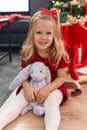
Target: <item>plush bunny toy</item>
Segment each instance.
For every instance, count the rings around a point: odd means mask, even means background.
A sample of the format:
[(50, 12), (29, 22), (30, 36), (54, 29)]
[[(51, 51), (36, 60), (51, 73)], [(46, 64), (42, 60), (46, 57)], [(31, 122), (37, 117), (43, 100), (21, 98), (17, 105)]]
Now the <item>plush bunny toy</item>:
[[(16, 77), (12, 82), (9, 87), (10, 90), (13, 90), (21, 85), (23, 81), (29, 78), (30, 76), (31, 78), (30, 83), (33, 88), (37, 90), (41, 88), (42, 87), (43, 87), (47, 84), (51, 82), (51, 76), (49, 68), (43, 63), (41, 62), (36, 62), (32, 64), (31, 64), (26, 67), (21, 71), (19, 73)], [(30, 102), (32, 103), (28, 103), (28, 105), (24, 108), (20, 114), (21, 115), (22, 115), (28, 111), (31, 110), (33, 110), (34, 114), (38, 116), (40, 116), (44, 114), (44, 109), (43, 104), (39, 104), (35, 102)]]

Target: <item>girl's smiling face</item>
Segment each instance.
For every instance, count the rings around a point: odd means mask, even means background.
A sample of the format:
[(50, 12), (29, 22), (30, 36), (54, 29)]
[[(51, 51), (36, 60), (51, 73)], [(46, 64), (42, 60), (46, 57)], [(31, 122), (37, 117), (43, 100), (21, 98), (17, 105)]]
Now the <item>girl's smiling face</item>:
[(39, 20), (35, 23), (34, 34), (34, 43), (36, 47), (37, 51), (47, 51), (52, 44), (53, 42), (54, 32), (53, 23), (49, 20)]

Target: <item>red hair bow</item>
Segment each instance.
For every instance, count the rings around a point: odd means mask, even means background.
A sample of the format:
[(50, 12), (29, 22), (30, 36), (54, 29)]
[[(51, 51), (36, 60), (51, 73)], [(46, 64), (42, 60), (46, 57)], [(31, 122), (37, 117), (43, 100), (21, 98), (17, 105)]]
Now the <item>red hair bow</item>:
[(42, 8), (41, 10), (41, 14), (50, 14), (55, 20), (57, 17), (57, 13), (56, 9), (49, 10), (45, 8)]

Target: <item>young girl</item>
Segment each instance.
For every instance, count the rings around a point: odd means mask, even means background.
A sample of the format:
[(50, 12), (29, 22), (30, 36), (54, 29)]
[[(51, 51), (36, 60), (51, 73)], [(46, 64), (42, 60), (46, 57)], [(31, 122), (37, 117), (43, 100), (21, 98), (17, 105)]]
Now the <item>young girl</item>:
[(18, 93), (14, 100), (0, 115), (0, 130), (2, 130), (6, 125), (12, 121), (17, 118), (21, 111), (28, 103), (29, 102), (35, 101), (39, 103), (43, 103), (44, 104), (45, 112), (45, 130), (58, 130), (60, 122), (61, 116), (60, 118), (60, 113), (59, 106), (65, 102), (68, 98), (68, 95), (66, 87), (65, 88), (64, 83), (66, 79), (66, 70), (67, 64), (64, 59), (65, 49), (61, 36), (60, 24), (59, 13), (56, 9), (48, 10), (43, 8), (43, 9), (35, 14), (31, 19), (31, 21), (29, 29), (29, 34), (28, 32), (27, 38), (24, 45), (23, 44), (22, 53), (22, 66), (23, 68), (29, 64), (39, 61), (44, 62), (49, 68), (51, 72), (51, 74), (52, 82), (37, 91), (30, 85), (28, 80), (27, 80), (22, 83), (22, 87), (19, 93), (19, 89), (17, 92)]

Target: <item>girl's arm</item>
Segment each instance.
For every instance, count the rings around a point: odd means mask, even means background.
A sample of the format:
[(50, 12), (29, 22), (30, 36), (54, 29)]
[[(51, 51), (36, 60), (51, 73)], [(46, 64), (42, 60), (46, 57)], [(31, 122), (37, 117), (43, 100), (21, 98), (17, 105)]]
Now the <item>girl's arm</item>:
[(60, 69), (57, 70), (57, 76), (55, 80), (50, 84), (49, 83), (49, 88), (50, 92), (51, 92), (56, 89), (58, 88), (65, 83), (66, 79), (66, 73), (67, 67)]
[(63, 56), (64, 60), (66, 63), (70, 63), (70, 59), (69, 55), (67, 51), (64, 51)]
[[(25, 80), (22, 84), (24, 95), (25, 99), (30, 102), (35, 101), (36, 101), (35, 94), (36, 96), (36, 92), (30, 84), (28, 80)], [(22, 53), (21, 66), (23, 68), (25, 68), (27, 65), (25, 61), (23, 59), (23, 55)]]
[(62, 85), (63, 85), (66, 79), (66, 66), (65, 68), (59, 69), (57, 71), (57, 76), (55, 80), (49, 84), (42, 88), (38, 90), (37, 97), (37, 102), (42, 103), (44, 102), (51, 92), (55, 90), (61, 86)]

